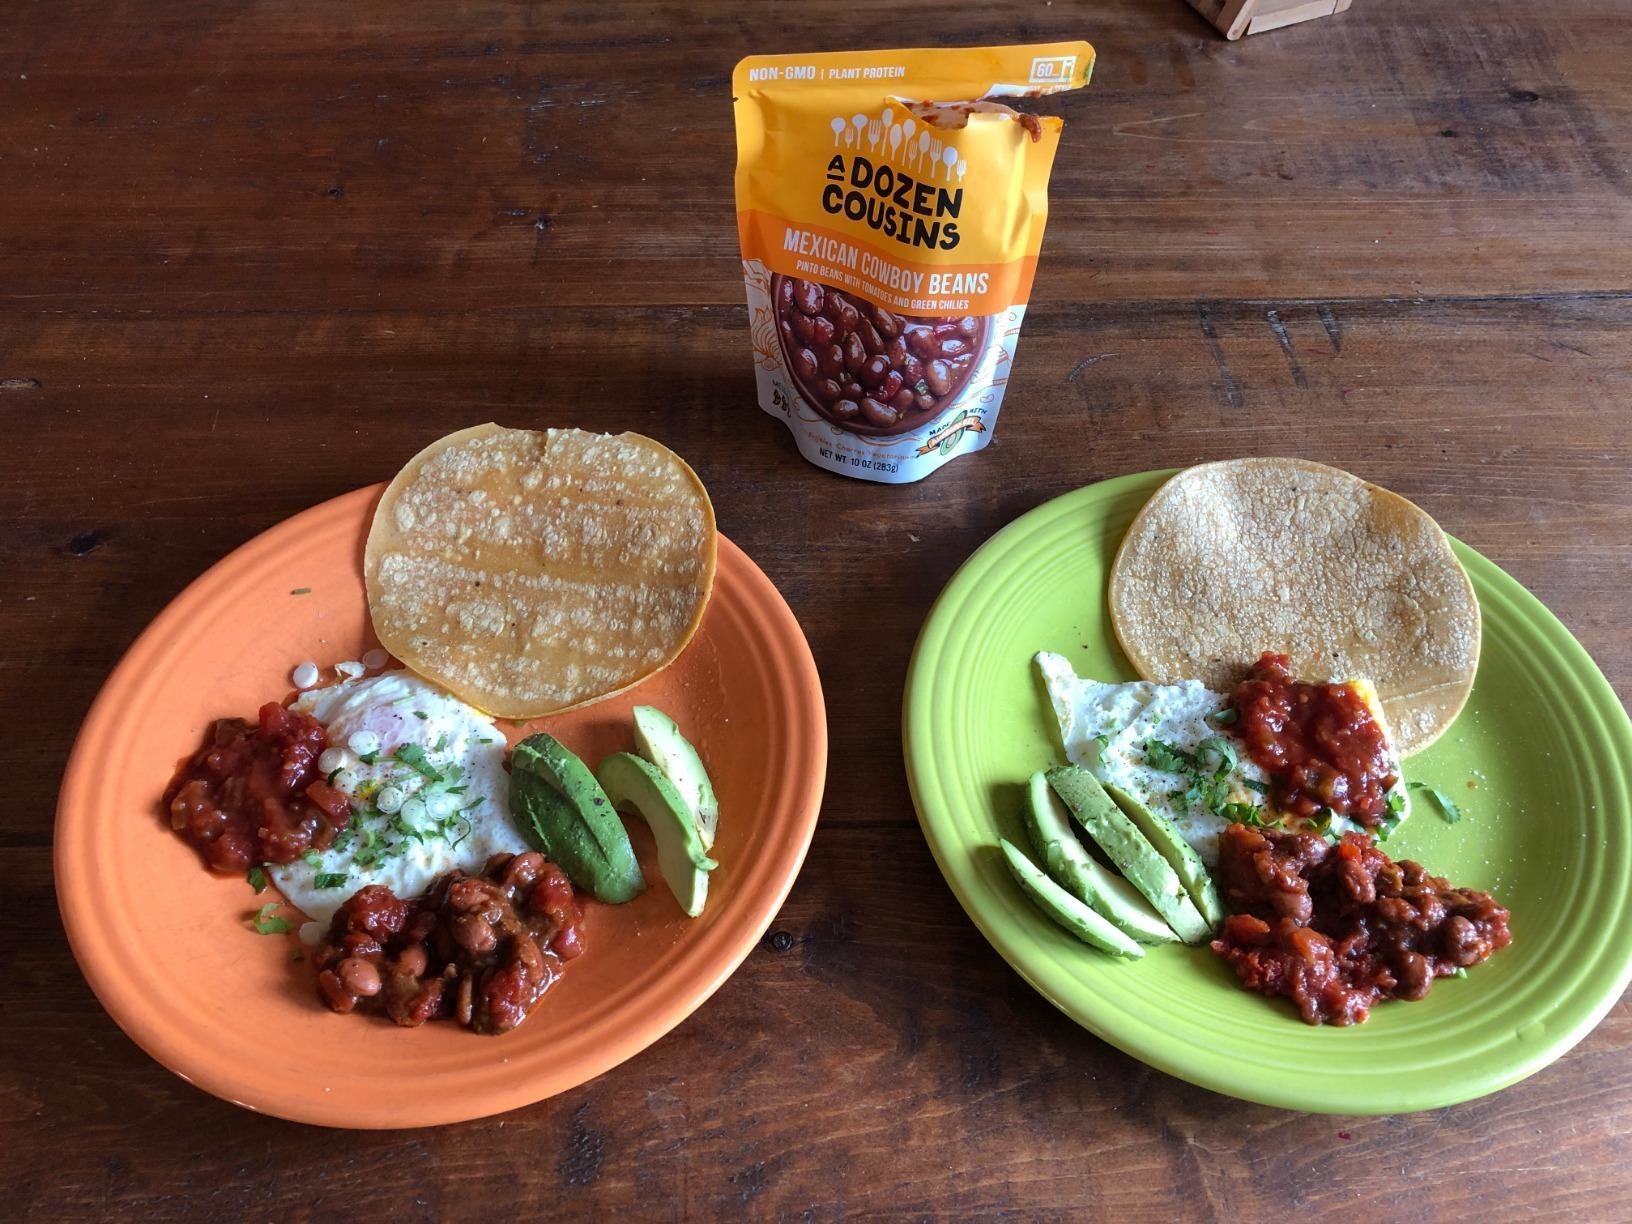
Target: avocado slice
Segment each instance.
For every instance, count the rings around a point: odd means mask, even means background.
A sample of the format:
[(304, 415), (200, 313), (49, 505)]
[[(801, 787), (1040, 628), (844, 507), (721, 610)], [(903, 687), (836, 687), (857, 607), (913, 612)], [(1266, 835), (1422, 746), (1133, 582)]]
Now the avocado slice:
[(699, 832), (684, 797), (652, 763), (630, 753), (615, 753), (602, 761), (597, 778), (615, 808), (636, 811), (650, 827), (657, 847), (660, 871), (683, 910), (691, 917), (700, 916), (706, 903), (708, 875), (718, 865), (705, 853)]
[(711, 782), (701, 759), (694, 746), (683, 736), (674, 720), (654, 706), (636, 706), (633, 710), (634, 732), (638, 754), (657, 767), (686, 801), (698, 828), (704, 850), (711, 849), (715, 839), (718, 816), (718, 803)]
[(1223, 923), (1225, 916), (1224, 907), (1216, 884), (1199, 856), (1168, 819), (1151, 809), (1136, 797), (1114, 784), (1102, 783), (1104, 789), (1152, 845), (1159, 851), (1176, 873), (1209, 927), (1215, 929)]
[(1114, 955), (1135, 959), (1144, 957), (1144, 949), (1097, 913), (1060, 887), (1010, 842), (1000, 838), (1000, 845), (1012, 875), (1034, 904), (1059, 925), (1082, 941)]
[(1195, 944), (1206, 941), (1211, 931), (1175, 871), (1110, 797), (1096, 777), (1078, 766), (1063, 766), (1046, 771), (1047, 781), (1079, 822), (1134, 887), (1146, 898), (1184, 943)]
[(1086, 852), (1070, 824), (1068, 810), (1049, 786), (1045, 771), (1039, 770), (1029, 778), (1027, 801), (1021, 817), (1038, 857), (1051, 879), (1133, 939), (1149, 944), (1177, 941), (1177, 936), (1128, 882), (1105, 867)]
[(553, 737), (540, 732), (517, 743), (511, 755), (511, 807), (521, 834), (567, 874), (574, 883), (589, 890), (598, 900), (614, 905), (627, 902), (644, 890), (645, 883), (628, 836), (609, 799), (585, 763)]

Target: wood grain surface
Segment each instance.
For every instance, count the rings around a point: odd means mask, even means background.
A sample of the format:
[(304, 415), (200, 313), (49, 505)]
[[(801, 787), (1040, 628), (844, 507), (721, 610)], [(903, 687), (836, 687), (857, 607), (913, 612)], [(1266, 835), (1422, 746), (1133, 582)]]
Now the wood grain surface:
[[(13, 714), (0, 769), (18, 785), (1, 807), (0, 1214), (14, 1218), (322, 1219), (888, 1217), (1262, 1219), (1295, 1211), (1384, 1220), (1625, 1219), (1632, 1208), (1632, 1015), (1625, 1000), (1563, 1060), (1498, 1096), (1424, 1114), (1380, 1119), (1302, 1116), (1219, 1097), (1153, 1071), (1080, 1030), (1027, 987), (980, 938), (940, 878), (916, 825), (900, 763), (898, 712), (908, 652), (934, 594), (975, 546), (1018, 514), (1083, 483), (1131, 471), (1265, 451), (1333, 462), (1404, 493), (1542, 597), (1592, 652), (1623, 700), (1632, 692), (1632, 73), (1624, 0), (1398, 0), (1228, 44), (1181, 0), (794, 6), (758, 3), (132, 2), (13, 0), (0, 27), (0, 705)], [(808, 632), (828, 693), (832, 745), (827, 798), (808, 862), (772, 932), (712, 1001), (656, 1046), (575, 1092), (499, 1118), (436, 1130), (344, 1135), (256, 1116), (199, 1092), (144, 1056), (100, 1008), (73, 964), (57, 917), (50, 851), (56, 789), (78, 723), (121, 650), (188, 581), (253, 534), (318, 501), (388, 476), (427, 440), (483, 420), (645, 431), (682, 451), (712, 489), (721, 526), (778, 584)], [(1036, 292), (994, 445), (915, 486), (889, 490), (817, 471), (755, 405), (733, 215), (730, 68), (747, 52), (1027, 41), (1087, 36), (1101, 55), (1092, 87), (1051, 107), (1067, 119)]]

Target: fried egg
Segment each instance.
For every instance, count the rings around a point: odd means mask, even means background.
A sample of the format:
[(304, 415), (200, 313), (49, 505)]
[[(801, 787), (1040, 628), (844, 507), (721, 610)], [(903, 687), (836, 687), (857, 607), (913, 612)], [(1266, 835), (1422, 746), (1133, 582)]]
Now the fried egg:
[(519, 853), (527, 849), (509, 814), (505, 739), (491, 718), (413, 673), (396, 670), (303, 693), (293, 706), (324, 724), (331, 746), (319, 762), (333, 785), (351, 798), (354, 815), (329, 848), (290, 864), (270, 867), (268, 873), (286, 898), (316, 922), (327, 924), (340, 904), (365, 885), (381, 883), (403, 898), (422, 895), (437, 877), (455, 868), (477, 873), (493, 853)]
[[(1239, 741), (1208, 719), (1229, 707), (1229, 698), (1194, 679), (1166, 685), (1151, 682), (1107, 683), (1079, 677), (1068, 660), (1057, 653), (1039, 652), (1034, 661), (1046, 690), (1067, 759), (1095, 774), (1103, 782), (1117, 785), (1169, 820), (1209, 866), (1216, 865), (1219, 833), (1232, 821), (1217, 810), (1227, 805), (1246, 804), (1263, 813), (1259, 818), (1271, 822), (1278, 816), (1264, 807), (1269, 775), (1247, 757)], [(1162, 754), (1148, 749), (1153, 741), (1187, 754), (1202, 756), (1217, 772), (1217, 786), (1200, 792), (1182, 772), (1161, 768)], [(1368, 685), (1358, 681), (1354, 683), (1382, 727), (1381, 709)], [(1397, 796), (1402, 821), (1409, 810), (1403, 778), (1388, 793)], [(1338, 816), (1330, 825), (1334, 834), (1362, 827)], [(1393, 763), (1398, 776), (1397, 754)]]

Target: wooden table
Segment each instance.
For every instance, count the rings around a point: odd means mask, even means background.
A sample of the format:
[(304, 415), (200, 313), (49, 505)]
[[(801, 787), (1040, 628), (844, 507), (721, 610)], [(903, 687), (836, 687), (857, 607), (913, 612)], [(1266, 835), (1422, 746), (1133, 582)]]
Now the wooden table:
[[(938, 875), (915, 821), (900, 763), (897, 714), (909, 650), (934, 594), (978, 543), (1020, 513), (1074, 486), (1130, 471), (1265, 451), (1331, 461), (1403, 492), (1538, 594), (1575, 631), (1623, 696), (1632, 691), (1632, 345), (1632, 36), (1621, 0), (1364, 0), (1343, 16), (1228, 45), (1181, 1), (900, 3), (874, 8), (737, 4), (160, 3), (18, 0), (0, 36), (0, 696), (13, 717), (0, 768), (19, 788), (0, 809), (4, 1215), (310, 1219), (345, 1211), (430, 1219), (506, 1211), (669, 1218), (883, 1215), (1258, 1218), (1294, 1208), (1392, 1220), (1622, 1215), (1632, 1154), (1632, 1016), (1624, 999), (1578, 1048), (1533, 1078), (1491, 1098), (1423, 1115), (1379, 1119), (1300, 1116), (1223, 1098), (1157, 1073), (1080, 1030), (1029, 989), (980, 938)], [(646, 431), (685, 453), (712, 489), (722, 527), (770, 574), (803, 622), (826, 683), (832, 739), (827, 799), (808, 862), (771, 934), (713, 1000), (657, 1046), (582, 1088), (508, 1116), (430, 1131), (341, 1135), (253, 1115), (198, 1092), (144, 1056), (101, 1010), (72, 963), (57, 917), (49, 855), (56, 788), (76, 726), (118, 654), (183, 585), (239, 543), (304, 507), (385, 476), (430, 438), (486, 419)], [(818, 472), (755, 406), (733, 217), (730, 67), (747, 51), (1077, 38), (1095, 41), (1102, 59), (1089, 91), (1058, 102), (1067, 119), (1043, 260), (1003, 419), (991, 448), (909, 488), (886, 489)]]

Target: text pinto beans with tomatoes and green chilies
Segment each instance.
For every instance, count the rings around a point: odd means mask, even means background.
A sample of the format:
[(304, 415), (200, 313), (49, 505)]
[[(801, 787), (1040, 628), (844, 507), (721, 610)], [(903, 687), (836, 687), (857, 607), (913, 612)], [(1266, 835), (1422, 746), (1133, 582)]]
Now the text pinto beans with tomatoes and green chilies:
[(926, 49), (751, 57), (738, 63), (733, 80), (738, 138), (737, 209), (760, 407), (787, 423), (804, 458), (828, 470), (883, 483), (916, 482), (954, 457), (986, 446), (1002, 402), (1041, 247), (1048, 181), (1063, 125), (1059, 119), (1020, 113), (994, 99), (1038, 96), (1084, 87), (1095, 60), (1090, 44), (1072, 42), (999, 48)]

